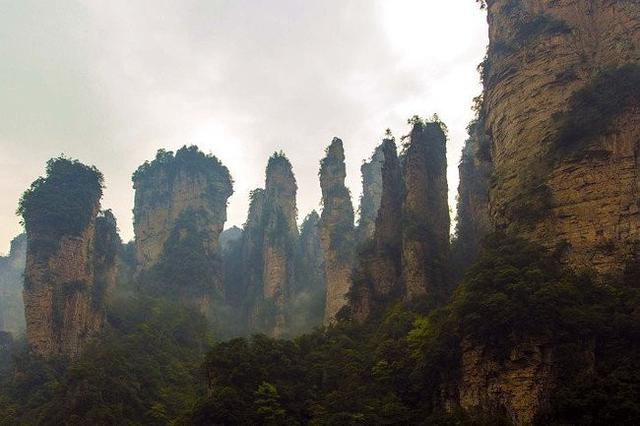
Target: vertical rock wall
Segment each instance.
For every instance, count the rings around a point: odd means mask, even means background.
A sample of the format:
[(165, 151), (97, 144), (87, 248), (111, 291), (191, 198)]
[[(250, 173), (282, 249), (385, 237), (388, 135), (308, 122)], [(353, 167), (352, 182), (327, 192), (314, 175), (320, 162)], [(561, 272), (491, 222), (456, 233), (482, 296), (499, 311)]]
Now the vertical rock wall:
[(360, 245), (373, 238), (375, 230), (375, 225), (380, 205), (382, 194), (382, 168), (384, 161), (384, 156), (381, 144), (375, 150), (371, 158), (361, 166), (362, 184), (362, 194), (360, 202), (358, 226), (356, 231), (357, 235), (357, 241)]

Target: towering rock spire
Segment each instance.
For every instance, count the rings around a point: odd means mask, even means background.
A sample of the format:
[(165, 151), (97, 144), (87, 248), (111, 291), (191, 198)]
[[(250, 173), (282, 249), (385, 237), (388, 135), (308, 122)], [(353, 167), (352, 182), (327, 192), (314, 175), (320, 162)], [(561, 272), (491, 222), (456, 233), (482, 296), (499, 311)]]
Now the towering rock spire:
[(178, 299), (198, 307), (204, 313), (208, 312), (212, 296), (221, 300), (223, 291), (223, 274), (219, 244), (219, 236), (223, 229), (226, 218), (227, 201), (233, 191), (231, 178), (227, 169), (216, 157), (203, 154), (196, 146), (184, 147), (174, 153), (159, 150), (155, 159), (142, 165), (132, 176), (135, 190), (134, 221), (138, 275), (143, 289), (153, 294)]
[(324, 257), (326, 289), (325, 324), (334, 321), (337, 313), (347, 302), (346, 296), (350, 289), (354, 250), (355, 245), (354, 236), (354, 212), (350, 194), (345, 185), (346, 172), (343, 142), (335, 137), (327, 149), (325, 158), (321, 161), (320, 176), (320, 182), (322, 193), (323, 209), (319, 225), (321, 245)]
[(283, 153), (275, 153), (269, 160), (266, 171), (266, 177), (263, 206), (263, 219), (264, 227), (262, 256), (263, 264), (262, 280), (264, 300), (273, 304), (275, 312), (275, 321), (270, 334), (280, 336), (284, 333), (286, 324), (286, 303), (295, 284), (295, 250), (298, 237), (296, 200), (297, 186), (291, 164)]
[(95, 281), (96, 219), (99, 211), (102, 192), (102, 175), (97, 169), (63, 158), (57, 158), (47, 162), (47, 175), (36, 180), (21, 198), (19, 210), (23, 218), (27, 236), (27, 251), (24, 290), (24, 296), (27, 338), (32, 350), (43, 356), (58, 354), (73, 357), (78, 356), (86, 342), (100, 331), (105, 321), (104, 290)]
[(405, 296), (409, 300), (421, 295), (426, 295), (442, 301), (447, 291), (449, 259), (449, 236), (450, 224), (448, 200), (446, 145), (446, 136), (440, 123), (436, 122), (424, 122), (417, 117), (412, 120), (413, 125), (404, 156), (403, 168), (404, 196), (402, 210), (402, 274)]
[(362, 183), (362, 194), (360, 202), (358, 226), (357, 229), (357, 242), (361, 244), (373, 238), (375, 230), (375, 224), (377, 217), (382, 195), (382, 168), (384, 161), (384, 157), (382, 145), (376, 146), (376, 148), (370, 160), (363, 163), (361, 167)]
[(364, 321), (374, 309), (390, 299), (400, 295), (401, 250), (402, 236), (402, 223), (400, 219), (402, 210), (402, 197), (403, 187), (401, 170), (394, 139), (385, 139), (381, 145), (384, 158), (384, 163), (382, 169), (382, 193), (379, 211), (376, 219), (374, 236), (370, 243), (359, 249), (358, 259), (353, 276), (353, 287), (349, 297), (352, 316), (358, 321)]

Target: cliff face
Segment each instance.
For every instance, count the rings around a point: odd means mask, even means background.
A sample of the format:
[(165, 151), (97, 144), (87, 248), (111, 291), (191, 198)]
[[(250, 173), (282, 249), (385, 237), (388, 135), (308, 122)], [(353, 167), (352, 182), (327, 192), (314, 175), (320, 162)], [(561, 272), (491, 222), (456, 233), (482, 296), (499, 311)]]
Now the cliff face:
[(37, 179), (22, 197), (19, 210), (23, 217), (27, 236), (27, 249), (24, 290), (24, 297), (27, 339), (32, 349), (37, 353), (44, 356), (59, 354), (75, 357), (80, 353), (84, 344), (101, 330), (105, 319), (103, 289), (95, 285), (95, 269), (96, 221), (102, 189), (102, 175), (94, 168), (87, 167), (77, 162), (61, 158), (50, 161), (47, 165), (47, 177)]
[(325, 158), (321, 161), (320, 176), (320, 183), (322, 191), (323, 209), (319, 225), (321, 243), (324, 260), (324, 269), (326, 285), (325, 324), (333, 322), (337, 313), (347, 302), (347, 295), (351, 286), (351, 277), (355, 244), (354, 237), (354, 213), (350, 194), (344, 183), (346, 176), (345, 158), (342, 141), (335, 137), (327, 149)]
[(486, 134), (483, 120), (479, 119), (471, 123), (469, 127), (469, 137), (464, 146), (460, 163), (458, 168), (459, 174), (456, 232), (456, 237), (452, 250), (453, 275), (456, 280), (460, 278), (462, 274), (471, 264), (477, 256), (482, 238), (492, 230), (488, 209), (489, 179), (491, 171), (490, 151), (490, 140)]
[(417, 121), (413, 126), (404, 156), (403, 168), (404, 196), (402, 207), (402, 275), (405, 297), (410, 300), (421, 295), (428, 295), (441, 302), (447, 294), (449, 258), (449, 235), (450, 223), (448, 201), (446, 146), (446, 136), (440, 124)]
[(8, 256), (4, 257), (0, 257), (0, 331), (10, 332), (14, 337), (22, 334), (25, 329), (25, 318), (22, 292), (23, 284), (23, 275), (25, 267), (26, 257), (26, 234), (21, 234), (12, 240), (10, 252)]
[(375, 230), (375, 224), (377, 217), (382, 195), (382, 168), (384, 161), (384, 156), (381, 144), (375, 150), (370, 160), (365, 162), (361, 167), (362, 183), (362, 196), (360, 201), (359, 218), (357, 230), (357, 242), (361, 244), (373, 238)]
[(491, 138), (495, 179), (490, 192), (491, 217), (498, 227), (518, 232), (549, 247), (561, 248), (565, 261), (577, 268), (594, 268), (599, 274), (619, 273), (640, 236), (638, 157), (640, 127), (640, 3), (632, 1), (590, 0), (559, 0), (555, 2), (495, 0), (487, 2), (490, 42), (488, 57), (484, 65), (486, 129)]
[(160, 150), (153, 162), (142, 165), (134, 174), (133, 179), (135, 191), (134, 226), (138, 275), (146, 290), (156, 294), (179, 298), (200, 308), (203, 313), (207, 311), (212, 297), (221, 299), (223, 291), (223, 274), (219, 238), (226, 220), (227, 201), (233, 191), (231, 178), (227, 169), (215, 157), (201, 153), (196, 146), (182, 148), (174, 154)]
[(264, 300), (272, 304), (275, 312), (275, 321), (271, 334), (275, 336), (280, 336), (285, 332), (286, 320), (285, 316), (286, 303), (295, 285), (295, 250), (298, 237), (296, 200), (297, 186), (290, 162), (283, 154), (274, 154), (269, 160), (266, 172), (266, 178), (263, 208), (263, 218), (264, 228), (262, 253), (263, 259), (262, 287)]

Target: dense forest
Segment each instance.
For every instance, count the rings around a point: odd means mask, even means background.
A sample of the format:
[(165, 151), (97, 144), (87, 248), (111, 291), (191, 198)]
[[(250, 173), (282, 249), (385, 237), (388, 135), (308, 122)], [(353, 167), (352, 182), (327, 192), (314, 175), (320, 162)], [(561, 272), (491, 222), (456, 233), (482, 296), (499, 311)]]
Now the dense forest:
[(291, 160), (280, 150), (266, 159), (263, 185), (250, 191), (245, 225), (226, 229), (228, 200), (234, 192), (233, 173), (214, 155), (187, 144), (174, 152), (163, 149), (132, 173), (134, 240), (122, 243), (113, 211), (102, 207), (104, 177), (97, 168), (65, 156), (52, 158), (19, 200), (17, 208), (24, 230), (0, 265), (0, 425), (387, 425), (587, 425), (640, 423), (640, 97), (640, 3), (624, 0), (559, 0), (552, 2), (489, 0), (478, 2), (488, 15), (490, 41), (484, 62), (478, 67), (484, 90), (472, 103), (475, 114), (460, 158), (454, 233), (448, 200), (448, 127), (437, 117), (411, 116), (400, 138), (387, 131), (361, 167), (361, 196), (357, 205), (346, 183), (346, 143), (334, 136), (317, 162), (321, 210), (298, 214), (298, 183)]

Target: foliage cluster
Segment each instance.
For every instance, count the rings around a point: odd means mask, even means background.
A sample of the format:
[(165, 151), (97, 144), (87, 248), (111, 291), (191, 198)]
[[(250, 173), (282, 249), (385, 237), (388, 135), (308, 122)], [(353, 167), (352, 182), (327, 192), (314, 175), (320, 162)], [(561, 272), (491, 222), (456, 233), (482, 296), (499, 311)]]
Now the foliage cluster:
[(204, 392), (204, 384), (198, 380), (198, 369), (209, 341), (204, 318), (176, 305), (145, 298), (118, 302), (108, 316), (112, 326), (99, 341), (92, 343), (78, 360), (69, 362), (61, 359), (42, 360), (31, 355), (24, 349), (13, 354), (13, 374), (5, 376), (0, 384), (0, 424), (34, 424), (47, 425), (70, 424), (139, 424), (160, 425), (180, 423), (191, 410), (197, 396)]
[(183, 212), (176, 221), (169, 237), (163, 247), (162, 255), (158, 263), (140, 279), (141, 290), (150, 295), (166, 297), (173, 300), (181, 300), (206, 295), (210, 295), (216, 298), (221, 298), (217, 288), (219, 273), (222, 269), (221, 258), (217, 253), (213, 253), (209, 247), (211, 238), (207, 229), (203, 224), (207, 222), (208, 213), (203, 210), (194, 210), (190, 209)]
[(560, 122), (560, 130), (558, 140), (559, 151), (578, 150), (590, 141), (611, 131), (611, 122), (628, 108), (640, 105), (640, 65), (628, 64), (619, 68), (603, 70), (597, 74), (593, 80), (572, 95), (567, 112), (559, 114), (554, 117)]
[(161, 171), (172, 176), (181, 171), (192, 175), (204, 175), (211, 182), (219, 182), (225, 189), (229, 197), (232, 193), (232, 186), (233, 182), (227, 167), (223, 165), (217, 157), (211, 154), (203, 154), (196, 145), (187, 146), (185, 145), (176, 151), (175, 156), (172, 151), (161, 149), (157, 151), (155, 159), (150, 162), (146, 161), (133, 173), (132, 180), (135, 185), (148, 179), (152, 179)]
[(30, 246), (33, 251), (45, 255), (51, 255), (57, 248), (60, 238), (66, 235), (75, 236), (80, 235), (91, 221), (95, 219), (96, 209), (102, 196), (103, 182), (103, 176), (95, 167), (82, 164), (77, 160), (73, 160), (62, 156), (48, 160), (46, 167), (46, 176), (37, 178), (21, 197), (17, 212), (22, 218), (22, 222), (29, 233), (35, 237), (30, 240)]

